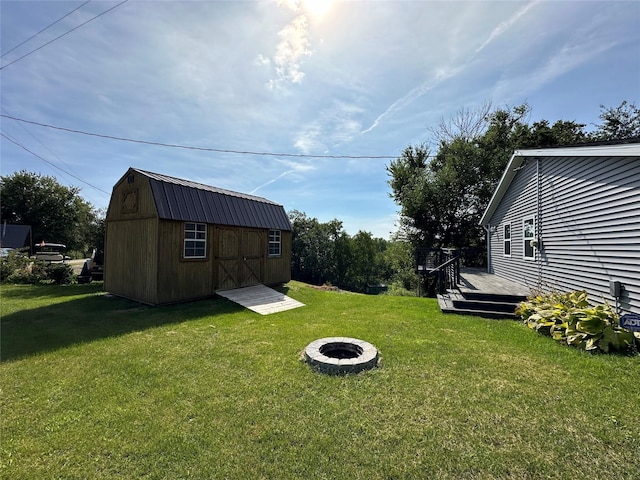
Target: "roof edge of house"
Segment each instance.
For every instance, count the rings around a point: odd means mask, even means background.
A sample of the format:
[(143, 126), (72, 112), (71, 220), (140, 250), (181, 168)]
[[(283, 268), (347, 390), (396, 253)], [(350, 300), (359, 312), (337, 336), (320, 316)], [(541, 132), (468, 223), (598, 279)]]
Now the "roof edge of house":
[(622, 156), (636, 156), (640, 157), (640, 144), (637, 139), (629, 139), (630, 141), (622, 143), (620, 142), (604, 142), (595, 144), (579, 145), (564, 147), (543, 148), (525, 149), (517, 150), (513, 153), (493, 194), (479, 222), (481, 226), (486, 227), (489, 220), (495, 211), (499, 203), (506, 192), (517, 172), (527, 158), (548, 157), (599, 157)]

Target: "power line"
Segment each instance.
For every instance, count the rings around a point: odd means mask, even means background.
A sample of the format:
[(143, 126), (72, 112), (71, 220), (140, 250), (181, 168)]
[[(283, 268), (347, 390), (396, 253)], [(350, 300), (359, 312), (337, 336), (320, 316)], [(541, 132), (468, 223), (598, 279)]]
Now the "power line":
[(187, 145), (171, 144), (120, 137), (83, 131), (36, 122), (4, 114), (0, 114), (1, 117), (8, 118), (16, 121), (53, 129), (84, 135), (107, 139), (141, 144), (172, 148), (222, 153), (262, 156), (309, 158), (353, 159), (397, 159), (397, 155), (392, 156), (388, 155), (377, 156), (369, 155), (321, 155), (286, 153), (261, 152), (253, 151), (244, 151), (192, 146)]
[[(24, 124), (18, 123), (19, 126), (28, 134), (32, 137), (43, 147), (52, 155), (58, 159), (66, 168), (70, 168), (62, 158), (61, 158), (46, 145), (28, 129)], [(1, 107), (1, 110), (8, 114), (11, 114), (4, 108), (6, 107)]]
[(44, 28), (17, 45), (6, 52), (1, 54), (1, 58), (5, 56), (26, 43), (45, 31), (52, 26), (56, 24), (65, 18), (81, 8), (87, 4), (91, 2), (91, 0), (88, 0), (73, 10)]
[(122, 2), (99, 14), (86, 21), (66, 32), (53, 39), (37, 48), (14, 60), (0, 67), (0, 71), (13, 64), (32, 54), (41, 49), (47, 46), (61, 38), (76, 30), (90, 22), (102, 16), (120, 6), (129, 0), (123, 0)]
[(61, 171), (66, 174), (87, 185), (107, 195), (111, 195), (111, 193), (103, 190), (102, 189), (83, 180), (79, 177), (57, 166), (51, 162), (22, 145), (15, 140), (11, 138), (5, 133), (0, 133), (0, 135), (37, 158), (41, 160), (56, 169)]

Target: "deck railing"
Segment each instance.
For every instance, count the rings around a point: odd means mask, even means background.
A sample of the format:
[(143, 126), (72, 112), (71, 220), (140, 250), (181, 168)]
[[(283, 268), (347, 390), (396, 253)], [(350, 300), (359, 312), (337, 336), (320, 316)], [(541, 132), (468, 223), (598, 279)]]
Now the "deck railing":
[(416, 269), (417, 273), (428, 276), (435, 276), (437, 279), (437, 293), (445, 293), (447, 289), (455, 288), (460, 282), (460, 257), (457, 250), (453, 249), (434, 249), (430, 250), (421, 250), (416, 253)]

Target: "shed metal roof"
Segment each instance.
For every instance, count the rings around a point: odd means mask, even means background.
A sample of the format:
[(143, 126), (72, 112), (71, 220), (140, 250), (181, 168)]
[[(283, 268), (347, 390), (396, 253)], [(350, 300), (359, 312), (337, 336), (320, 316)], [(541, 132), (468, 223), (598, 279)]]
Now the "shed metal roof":
[(159, 218), (173, 220), (198, 222), (223, 225), (284, 230), (291, 230), (291, 224), (283, 206), (264, 198), (223, 189), (195, 182), (137, 169), (131, 168), (127, 174), (135, 172), (148, 178), (156, 205)]
[(570, 157), (576, 158), (593, 157), (640, 157), (640, 143), (623, 143), (621, 144), (595, 145), (554, 148), (543, 148), (522, 150), (518, 150), (514, 152), (479, 223), (484, 226), (486, 226), (497, 208), (516, 174), (517, 171), (528, 158), (547, 158)]

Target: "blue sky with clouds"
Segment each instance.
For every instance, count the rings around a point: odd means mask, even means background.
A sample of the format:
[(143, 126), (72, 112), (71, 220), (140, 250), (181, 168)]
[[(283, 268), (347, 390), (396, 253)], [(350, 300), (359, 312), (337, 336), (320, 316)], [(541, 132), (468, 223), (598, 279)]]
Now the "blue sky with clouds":
[[(1, 113), (35, 122), (104, 135), (210, 149), (306, 155), (361, 156), (398, 156), (407, 145), (431, 141), (429, 129), (464, 108), (474, 109), (489, 100), (495, 107), (528, 102), (533, 109), (531, 120), (573, 120), (590, 125), (597, 122), (601, 104), (612, 107), (624, 100), (638, 103), (640, 95), (640, 1), (431, 2), (427, 1), (128, 1), (12, 64), (16, 60), (122, 1), (91, 1), (15, 50), (8, 51), (84, 3), (61, 1), (1, 1)], [(2, 117), (1, 172), (4, 176), (22, 169), (56, 177), (63, 184), (82, 188), (81, 196), (98, 208), (106, 208), (113, 185), (130, 166), (265, 197), (324, 221), (338, 218), (351, 236), (362, 230), (387, 239), (395, 229), (398, 208), (389, 197), (387, 167), (389, 159), (318, 158), (276, 155), (267, 156), (171, 148), (111, 140), (22, 123)]]

